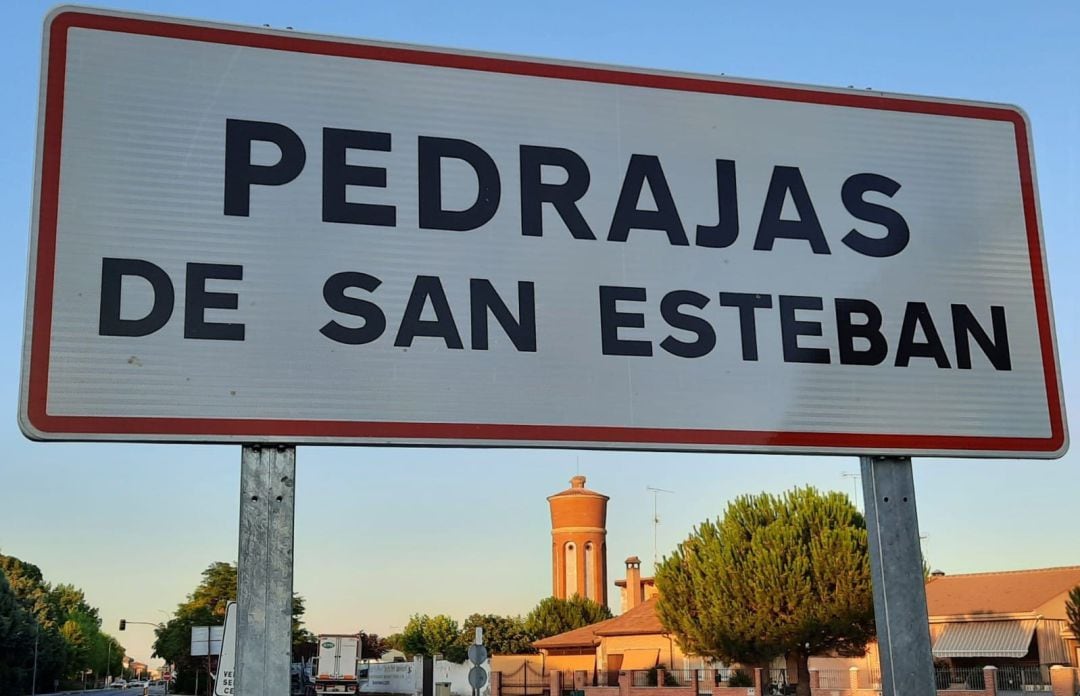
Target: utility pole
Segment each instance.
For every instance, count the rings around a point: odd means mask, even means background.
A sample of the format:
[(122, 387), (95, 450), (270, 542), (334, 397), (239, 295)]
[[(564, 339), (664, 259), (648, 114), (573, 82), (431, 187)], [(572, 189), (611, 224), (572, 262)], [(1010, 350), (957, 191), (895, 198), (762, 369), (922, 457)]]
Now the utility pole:
[(657, 534), (660, 521), (658, 514), (658, 494), (663, 493), (674, 494), (674, 491), (668, 490), (647, 485), (645, 489), (653, 494), (654, 509), (653, 510), (654, 544), (653, 573), (655, 575), (658, 565), (658, 551)]

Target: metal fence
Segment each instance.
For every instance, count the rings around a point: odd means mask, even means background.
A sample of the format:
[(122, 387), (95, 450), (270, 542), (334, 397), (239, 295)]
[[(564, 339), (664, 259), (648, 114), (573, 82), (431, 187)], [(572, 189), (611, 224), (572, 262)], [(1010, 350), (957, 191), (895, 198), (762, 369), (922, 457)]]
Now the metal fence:
[(1047, 692), (1051, 691), (1049, 672), (1037, 666), (1001, 666), (996, 670), (996, 682), (999, 693), (1004, 692), (1016, 692), (1020, 693), (1039, 692)]
[[(631, 671), (631, 682), (634, 687), (669, 686), (692, 687), (696, 673), (699, 695), (711, 694), (714, 686), (729, 685), (733, 679), (739, 684), (753, 678), (753, 670), (725, 667), (710, 669), (686, 669), (664, 670), (664, 684), (658, 684), (659, 673), (657, 669)], [(996, 678), (998, 694), (1016, 694), (1049, 693), (1051, 689), (1048, 669), (1035, 666), (1014, 666), (997, 667)], [(502, 681), (503, 693), (507, 696), (549, 696), (551, 671), (525, 663), (518, 670), (503, 673)], [(982, 690), (986, 687), (983, 667), (937, 667), (934, 673), (937, 690)], [(834, 669), (830, 670), (817, 670), (819, 689), (848, 690), (851, 684), (851, 670)], [(856, 672), (858, 689), (881, 690), (881, 672), (876, 669), (861, 669)], [(618, 686), (620, 671), (589, 671), (586, 683), (591, 686)], [(770, 686), (781, 687), (788, 685), (786, 669), (768, 669), (764, 675), (767, 693)], [(563, 696), (574, 691), (574, 671), (562, 671)], [(715, 676), (711, 684), (709, 678), (710, 674)]]
[[(872, 689), (881, 690), (881, 670), (876, 669), (859, 669), (857, 672), (857, 681), (859, 689)], [(850, 675), (847, 675), (845, 684), (850, 683)]]
[(958, 689), (982, 691), (985, 687), (985, 681), (982, 667), (952, 667), (935, 669), (935, 683), (938, 690)]
[[(819, 687), (827, 689), (849, 689), (851, 684), (851, 670), (834, 669), (832, 670), (818, 670)], [(873, 688), (873, 685), (869, 683), (864, 685), (861, 678), (862, 671), (859, 671), (860, 679), (859, 688)]]
[(704, 676), (703, 671), (695, 669), (673, 669), (665, 671), (665, 686), (674, 686), (687, 687), (692, 686), (695, 674), (697, 675), (699, 685)]

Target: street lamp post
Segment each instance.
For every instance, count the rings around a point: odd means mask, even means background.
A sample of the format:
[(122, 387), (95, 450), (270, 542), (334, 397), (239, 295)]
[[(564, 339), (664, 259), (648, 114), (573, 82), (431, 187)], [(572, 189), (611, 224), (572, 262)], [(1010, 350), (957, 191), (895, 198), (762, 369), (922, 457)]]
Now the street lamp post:
[(34, 663), (33, 661), (32, 685), (32, 692), (31, 696), (36, 696), (36, 680), (37, 674), (38, 652), (38, 644), (40, 629), (35, 623)]

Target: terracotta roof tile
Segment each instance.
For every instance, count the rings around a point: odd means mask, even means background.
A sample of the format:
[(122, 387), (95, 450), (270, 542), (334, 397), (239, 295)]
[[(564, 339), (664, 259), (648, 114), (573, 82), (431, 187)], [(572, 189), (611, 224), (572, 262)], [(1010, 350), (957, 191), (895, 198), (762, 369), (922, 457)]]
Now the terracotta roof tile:
[(666, 633), (656, 613), (656, 598), (653, 597), (620, 616), (534, 642), (533, 646), (537, 648), (559, 648), (592, 646), (599, 645), (599, 636), (644, 635)]
[(607, 622), (595, 632), (598, 636), (629, 635), (658, 634), (666, 632), (656, 612), (656, 597), (652, 597), (638, 606)]
[(926, 587), (928, 610), (930, 616), (959, 616), (985, 614), (1011, 614), (1032, 612), (1054, 598), (1080, 584), (1080, 566), (931, 577)]
[(595, 646), (600, 642), (596, 634), (596, 630), (617, 619), (609, 619), (594, 624), (538, 640), (533, 642), (533, 646), (537, 648), (561, 648)]

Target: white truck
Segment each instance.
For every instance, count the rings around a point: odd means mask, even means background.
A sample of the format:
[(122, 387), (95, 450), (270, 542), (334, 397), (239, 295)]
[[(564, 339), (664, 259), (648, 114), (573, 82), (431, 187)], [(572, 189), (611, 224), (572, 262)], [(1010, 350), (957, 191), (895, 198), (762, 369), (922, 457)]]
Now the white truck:
[(318, 638), (319, 650), (314, 672), (314, 689), (316, 694), (354, 694), (358, 692), (359, 684), (358, 673), (361, 654), (361, 643), (360, 636), (356, 634), (320, 634)]

